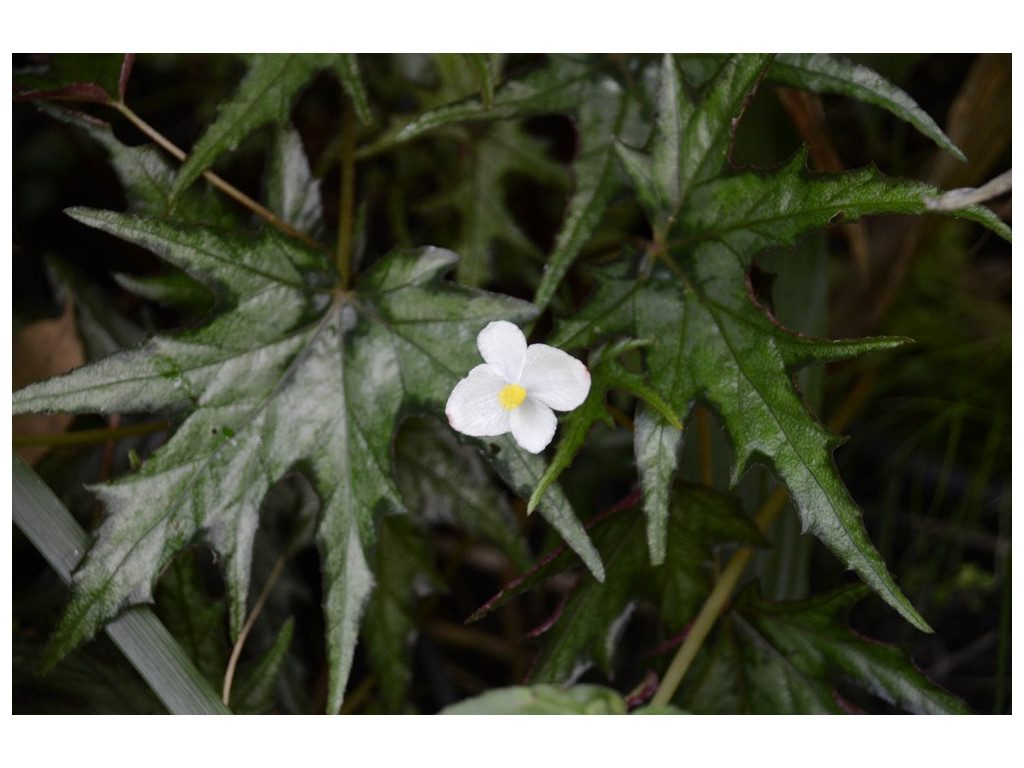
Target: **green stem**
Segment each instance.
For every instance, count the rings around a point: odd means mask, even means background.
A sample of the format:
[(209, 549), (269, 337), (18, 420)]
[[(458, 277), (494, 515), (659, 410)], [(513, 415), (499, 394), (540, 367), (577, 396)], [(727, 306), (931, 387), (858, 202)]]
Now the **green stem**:
[[(667, 706), (672, 698), (714, 624), (726, 607), (734, 589), (755, 551), (752, 547), (744, 547), (734, 553), (700, 610), (687, 635), (672, 661), (660, 685), (651, 702), (651, 706)], [(786, 491), (780, 487), (775, 489), (762, 506), (754, 520), (763, 532), (783, 508), (788, 498)]]
[(13, 435), (12, 440), (13, 446), (65, 446), (93, 444), (134, 436), (155, 433), (168, 429), (169, 424), (165, 421), (155, 421), (114, 428), (104, 428), (85, 430), (79, 430), (71, 432), (25, 435)]
[[(702, 606), (687, 635), (672, 661), (660, 685), (651, 702), (652, 706), (664, 706), (668, 705), (714, 624), (727, 606), (733, 591), (754, 553), (754, 548), (744, 547), (734, 553)], [(875, 369), (868, 369), (858, 380), (827, 424), (833, 432), (841, 432), (863, 405), (873, 388), (876, 378)], [(762, 505), (755, 517), (755, 524), (764, 533), (784, 507), (789, 497), (787, 491), (780, 486), (775, 488)]]
[(341, 278), (341, 289), (346, 290), (350, 287), (355, 193), (355, 160), (353, 111), (350, 104), (346, 98), (342, 120), (341, 177), (341, 190), (339, 206), (339, 224), (336, 260), (338, 271)]
[[(320, 250), (324, 247), (311, 237), (293, 227), (260, 204), (210, 170), (205, 170), (202, 174), (213, 186), (244, 207), (252, 211), (275, 227), (314, 248)], [(155, 143), (181, 162), (186, 159), (187, 154), (152, 127), (123, 102), (113, 101), (108, 103), (119, 112)]]

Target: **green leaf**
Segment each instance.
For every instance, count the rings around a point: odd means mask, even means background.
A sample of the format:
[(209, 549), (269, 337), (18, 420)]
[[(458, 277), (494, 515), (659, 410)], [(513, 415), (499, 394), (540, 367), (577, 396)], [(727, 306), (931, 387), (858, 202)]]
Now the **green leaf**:
[(930, 116), (907, 94), (867, 67), (830, 54), (780, 54), (773, 62), (768, 75), (771, 79), (792, 86), (821, 93), (829, 93), (842, 95), (883, 108), (912, 125), (938, 145), (962, 161), (967, 159), (959, 148), (955, 146)]
[[(540, 513), (579, 556), (595, 578), (600, 581), (604, 581), (605, 571), (601, 558), (564, 493), (558, 485), (550, 485), (535, 506)], [(491, 461), (499, 475), (512, 490), (523, 498), (529, 498), (539, 483), (545, 470), (544, 457), (539, 454), (532, 454), (519, 449), (509, 434), (496, 438), (486, 438), (485, 442), (491, 455)]]
[(396, 442), (396, 481), (407, 509), (427, 523), (453, 525), (484, 538), (498, 547), (518, 570), (525, 570), (531, 566), (531, 557), (509, 503), (507, 493), (493, 482), (493, 475), (478, 448), (460, 442), (454, 430), (432, 419), (412, 418), (403, 423)]
[(698, 104), (692, 101), (683, 86), (674, 60), (667, 55), (664, 60), (657, 126), (651, 152), (652, 177), (659, 206), (656, 216), (657, 228), (663, 231), (676, 216), (694, 185), (721, 174), (734, 128), (756, 83), (771, 60), (770, 56), (737, 56), (727, 59), (705, 88)]
[[(227, 612), (224, 600), (212, 596), (201, 569), (201, 557), (205, 557), (212, 569), (212, 553), (190, 550), (177, 557), (162, 575), (156, 591), (156, 611), (169, 630), (211, 685), (218, 690), (222, 689), (229, 660), (233, 649), (228, 637)], [(240, 663), (231, 691), (231, 710), (239, 714), (256, 714), (269, 712), (274, 703), (274, 687), (294, 629), (294, 622), (290, 619), (285, 622), (265, 652), (254, 660)], [(251, 634), (246, 643), (246, 653), (251, 655), (255, 639)]]
[(153, 145), (127, 146), (117, 139), (110, 124), (87, 115), (67, 111), (41, 104), (42, 110), (48, 115), (82, 131), (103, 148), (122, 187), (130, 211), (157, 216), (173, 216), (181, 221), (227, 226), (237, 223), (235, 212), (227, 205), (224, 196), (211, 188), (196, 188), (174, 200), (171, 193), (177, 172), (177, 165), (169, 163), (165, 151)]
[(289, 127), (275, 131), (269, 166), (264, 182), (267, 207), (282, 219), (300, 231), (315, 235), (322, 227), (322, 206), (320, 182), (313, 176), (298, 132)]
[[(361, 150), (360, 155), (374, 154), (443, 127), (472, 121), (508, 119), (532, 114), (553, 113), (572, 114), (579, 133), (579, 145), (573, 169), (574, 189), (544, 273), (535, 293), (535, 302), (541, 310), (549, 303), (558, 285), (597, 226), (621, 182), (619, 170), (614, 158), (617, 137), (627, 141), (640, 141), (644, 127), (638, 116), (635, 99), (613, 79), (601, 73), (593, 61), (581, 57), (559, 56), (551, 59), (548, 65), (522, 78), (510, 81), (497, 90), (491, 103), (475, 98), (436, 107), (394, 128), (372, 145)], [(479, 221), (490, 230), (514, 232), (509, 226), (499, 228), (497, 224), (506, 218), (505, 205), (495, 210), (481, 210), (480, 215), (469, 218), (470, 233), (474, 232), (472, 222)], [(482, 209), (485, 199), (475, 187), (466, 189), (467, 201)], [(491, 163), (494, 152), (487, 152), (481, 158)]]
[(112, 276), (119, 285), (145, 299), (162, 305), (179, 309), (189, 315), (200, 317), (205, 316), (213, 308), (214, 299), (210, 292), (200, 283), (181, 270), (169, 267), (157, 274), (140, 276), (121, 273), (116, 273)]
[(451, 715), (615, 715), (626, 714), (625, 703), (621, 695), (611, 689), (594, 685), (583, 685), (568, 687), (545, 684), (496, 689), (447, 707), (440, 713)]
[(647, 521), (647, 539), (652, 564), (662, 564), (665, 560), (667, 549), (667, 521), (669, 512), (672, 483), (676, 476), (679, 454), (683, 441), (683, 431), (647, 407), (641, 407), (638, 411), (634, 423), (634, 451)]
[(217, 116), (193, 147), (177, 175), (171, 194), (175, 200), (221, 155), (236, 148), (239, 143), (258, 128), (268, 123), (282, 126), (287, 124), (292, 106), (299, 93), (312, 79), (315, 73), (336, 63), (338, 54), (257, 54), (246, 57), (248, 69), (231, 98), (221, 104)]
[(558, 448), (530, 496), (527, 505), (527, 512), (531, 513), (536, 507), (549, 487), (570, 464), (584, 444), (592, 426), (599, 421), (613, 427), (614, 423), (607, 410), (605, 400), (608, 384), (597, 368), (591, 366), (591, 386), (586, 399), (582, 404), (564, 418)]
[(711, 589), (706, 564), (712, 545), (730, 541), (760, 544), (764, 540), (734, 499), (698, 486), (682, 486), (675, 492), (667, 526), (667, 557), (663, 565), (652, 566), (648, 556), (644, 522), (635, 505), (619, 505), (590, 529), (608, 570), (604, 584), (585, 578), (545, 627), (544, 643), (530, 677), (539, 682), (572, 683), (590, 664), (597, 664), (609, 676), (613, 670), (613, 656), (637, 600), (646, 598), (659, 607), (661, 624), (668, 637), (682, 631), (693, 618)]
[[(596, 685), (579, 685), (568, 687), (542, 683), (528, 686), (516, 686), (496, 689), (447, 707), (439, 714), (462, 715), (618, 715), (626, 714), (627, 702), (616, 690)], [(662, 707), (643, 706), (628, 712), (633, 715), (669, 715), (688, 714), (679, 708), (670, 705)]]
[(337, 54), (334, 64), (334, 69), (352, 103), (361, 122), (365, 125), (370, 125), (372, 121), (372, 116), (369, 105), (369, 100), (360, 73), (356, 54), (344, 54)]
[[(830, 455), (838, 443), (807, 410), (792, 380), (794, 372), (805, 365), (844, 359), (904, 343), (897, 339), (831, 342), (790, 333), (750, 299), (746, 275), (756, 254), (769, 247), (791, 246), (799, 235), (839, 220), (855, 220), (866, 214), (920, 213), (937, 191), (925, 184), (889, 179), (872, 169), (837, 175), (807, 174), (801, 152), (786, 166), (769, 174), (739, 173), (695, 187), (668, 241), (674, 273), (655, 271), (647, 279), (622, 270), (605, 272), (589, 305), (560, 323), (550, 343), (564, 346), (585, 345), (613, 333), (658, 340), (646, 353), (650, 382), (684, 417), (698, 399), (718, 415), (734, 449), (732, 481), (737, 482), (754, 460), (765, 461), (788, 487), (805, 526), (915, 626), (928, 628), (894, 583), (863, 528), (859, 512), (838, 477)], [(668, 487), (675, 472), (680, 436), (643, 411), (637, 418), (636, 451), (651, 529), (651, 556), (657, 563)], [(1006, 236), (1006, 228), (974, 212), (968, 215)]]
[(673, 56), (665, 55), (662, 62), (660, 87), (658, 93), (658, 113), (649, 155), (621, 143), (616, 146), (619, 159), (631, 181), (654, 229), (656, 239), (661, 239), (670, 228), (694, 185), (721, 174), (737, 122), (771, 57), (764, 56), (735, 56), (724, 60), (713, 76), (705, 84), (696, 102), (685, 86)]
[(572, 170), (573, 190), (544, 272), (535, 292), (534, 303), (542, 310), (546, 308), (560, 283), (600, 222), (614, 196), (622, 187), (622, 177), (615, 157), (619, 141), (638, 142), (644, 126), (637, 113), (637, 103), (631, 94), (610, 77), (603, 77), (592, 83), (588, 96), (572, 111), (578, 134), (578, 147)]
[(482, 106), (486, 109), (490, 109), (493, 103), (496, 81), (494, 69), (494, 57), (488, 54), (476, 53), (467, 53), (466, 55), (477, 72), (480, 80)]
[[(173, 561), (161, 578), (155, 594), (156, 609), (158, 615), (214, 689), (220, 689), (231, 651), (228, 636), (224, 600), (212, 598), (199, 570), (199, 555), (194, 551), (189, 551)], [(204, 552), (206, 559), (211, 561), (210, 552)]]
[(412, 675), (411, 652), (418, 628), (415, 613), (419, 597), (424, 597), (429, 589), (440, 587), (440, 580), (433, 565), (433, 555), (426, 540), (408, 515), (390, 515), (381, 521), (373, 562), (376, 586), (368, 604), (364, 633), (367, 643), (369, 659), (376, 674), (383, 703), (388, 713), (401, 714)]
[(54, 54), (45, 66), (27, 68), (14, 74), (15, 98), (26, 99), (60, 100), (105, 103), (123, 100), (124, 90), (133, 62), (134, 54), (66, 54)]
[[(734, 449), (732, 481), (737, 482), (755, 459), (768, 463), (786, 484), (806, 526), (810, 530), (916, 626), (927, 627), (894, 584), (864, 530), (859, 513), (838, 476), (830, 455), (839, 442), (809, 413), (792, 380), (794, 370), (804, 365), (841, 359), (902, 344), (900, 339), (830, 342), (788, 333), (749, 300), (744, 281), (724, 279), (726, 275), (745, 275), (745, 265), (732, 251), (716, 243), (701, 246), (682, 260), (681, 269), (690, 279), (682, 286), (675, 276), (656, 272), (644, 283), (607, 274), (587, 309), (555, 335), (557, 340), (577, 339), (600, 322), (602, 331), (658, 340), (646, 354), (650, 381), (684, 417), (698, 399), (718, 415)], [(674, 477), (679, 436), (641, 414), (635, 436), (647, 515), (659, 522), (668, 482)], [(658, 562), (660, 532), (651, 526), (652, 559)]]
[[(159, 338), (67, 375), (20, 390), (15, 396), (15, 412), (54, 409), (76, 412), (138, 411), (176, 406), (184, 410), (177, 434), (134, 475), (95, 489), (108, 510), (97, 541), (76, 577), (76, 590), (54, 641), (58, 653), (65, 653), (125, 606), (149, 599), (156, 574), (175, 552), (193, 541), (203, 541), (219, 553), (228, 589), (232, 632), (237, 633), (243, 622), (259, 503), (273, 483), (296, 466), (305, 470), (313, 480), (323, 504), (317, 537), (323, 564), (330, 678), (328, 708), (339, 708), (364, 607), (374, 582), (365, 554), (373, 543), (375, 517), (403, 508), (391, 474), (391, 440), (401, 414), (412, 408), (440, 412), (453, 384), (477, 362), (474, 338), (487, 321), (500, 318), (524, 321), (534, 314), (530, 304), (443, 284), (439, 277), (457, 260), (453, 253), (437, 249), (392, 254), (363, 274), (352, 292), (334, 291), (331, 267), (323, 257), (269, 231), (260, 238), (144, 217), (78, 209), (71, 212), (79, 221), (142, 245), (205, 282), (218, 296), (221, 313), (201, 328)], [(505, 455), (522, 453), (510, 446)]]
[[(840, 95), (879, 107), (912, 125), (924, 135), (962, 161), (966, 159), (960, 149), (956, 147), (935, 122), (908, 94), (869, 68), (843, 57), (830, 54), (813, 54), (786, 53), (775, 56), (766, 75), (767, 80), (815, 92)], [(681, 64), (687, 72), (699, 79), (707, 78), (727, 58), (721, 54), (678, 55)]]
[(841, 713), (851, 711), (851, 705), (844, 700), (841, 685), (854, 686), (908, 712), (922, 714), (969, 714), (965, 703), (928, 681), (903, 650), (860, 637), (847, 626), (847, 616), (851, 608), (869, 592), (865, 585), (854, 585), (801, 601), (765, 602), (754, 588), (747, 589), (737, 599), (718, 638), (701, 653), (676, 696), (674, 702), (696, 713)]
[(872, 167), (839, 174), (812, 173), (807, 170), (805, 147), (785, 165), (768, 174), (744, 173), (726, 177), (704, 185), (694, 192), (694, 198), (681, 215), (675, 247), (690, 248), (692, 243), (703, 240), (721, 240), (748, 262), (760, 251), (770, 247), (789, 247), (802, 233), (835, 224), (854, 222), (867, 215), (914, 215), (929, 213), (968, 219), (988, 228), (1008, 241), (1012, 238), (1010, 228), (982, 205), (954, 211), (932, 211), (927, 204), (941, 195), (941, 191), (927, 184), (888, 177)]
[[(572, 115), (579, 133), (579, 144), (573, 170), (574, 189), (534, 299), (539, 309), (547, 307), (556, 289), (600, 221), (622, 180), (615, 160), (616, 138), (640, 142), (644, 126), (638, 115), (636, 100), (617, 81), (601, 73), (599, 65), (586, 57), (560, 56), (551, 58), (547, 65), (519, 79), (509, 81), (496, 91), (491, 101), (475, 97), (433, 108), (390, 130), (387, 134), (359, 152), (360, 156), (372, 155), (444, 127), (474, 121), (508, 119), (532, 114), (559, 113)], [(510, 233), (518, 241), (518, 227), (508, 226), (505, 204), (486, 206), (494, 186), (474, 173), (460, 189), (466, 197), (461, 206), (470, 212), (463, 229), (464, 252), (470, 254), (493, 238), (496, 232)], [(494, 164), (495, 153), (481, 147), (480, 161)], [(477, 282), (477, 269), (466, 276), (471, 284)]]
[(490, 107), (485, 107), (481, 98), (473, 97), (439, 106), (397, 123), (376, 141), (357, 151), (357, 157), (365, 157), (382, 152), (396, 145), (407, 142), (444, 126), (467, 122), (515, 118), (534, 114), (571, 112), (579, 105), (586, 102), (595, 65), (586, 57), (558, 56), (551, 59), (548, 64), (520, 78), (509, 80), (496, 90)]
[(518, 123), (503, 121), (487, 127), (482, 133), (475, 132), (459, 137), (460, 148), (458, 182), (422, 205), (420, 210), (427, 212), (440, 208), (452, 207), (459, 213), (460, 225), (453, 244), (456, 251), (464, 255), (456, 269), (456, 279), (462, 284), (480, 286), (491, 281), (495, 270), (495, 244), (501, 241), (511, 246), (517, 261), (523, 261), (525, 256), (534, 261), (542, 261), (542, 255), (516, 221), (505, 201), (505, 183), (510, 171), (547, 184), (563, 184), (565, 175), (563, 167), (547, 158), (544, 143), (528, 135)]
[(599, 421), (614, 427), (614, 422), (606, 407), (605, 400), (607, 391), (613, 387), (623, 390), (645, 401), (657, 409), (678, 431), (683, 428), (669, 405), (647, 385), (642, 376), (626, 369), (617, 357), (625, 351), (643, 344), (636, 342), (624, 342), (596, 351), (589, 367), (591, 375), (591, 388), (584, 403), (565, 417), (558, 449), (528, 501), (527, 512), (532, 512), (547, 489), (570, 464), (584, 444), (591, 427)]

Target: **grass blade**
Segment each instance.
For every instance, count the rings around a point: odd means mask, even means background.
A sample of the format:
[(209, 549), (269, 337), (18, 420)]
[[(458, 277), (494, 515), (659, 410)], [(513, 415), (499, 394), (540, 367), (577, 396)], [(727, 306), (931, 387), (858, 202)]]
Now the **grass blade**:
[[(231, 714), (168, 631), (148, 607), (140, 606), (128, 611), (106, 626), (107, 633), (150, 686), (172, 714)], [(15, 454), (13, 461), (13, 516), (15, 522), (65, 582), (70, 584), (72, 573), (89, 545), (89, 538), (64, 506), (33, 470)]]

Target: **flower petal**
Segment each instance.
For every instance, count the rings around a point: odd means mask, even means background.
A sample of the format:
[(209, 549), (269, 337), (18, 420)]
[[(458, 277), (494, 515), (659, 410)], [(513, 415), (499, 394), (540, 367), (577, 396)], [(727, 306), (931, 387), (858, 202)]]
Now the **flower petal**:
[(510, 425), (513, 436), (520, 447), (532, 453), (540, 453), (551, 441), (556, 429), (557, 422), (554, 412), (544, 404), (528, 397), (520, 406), (510, 412)]
[(580, 361), (561, 350), (544, 344), (534, 344), (529, 346), (526, 355), (526, 361), (520, 383), (527, 390), (529, 398), (534, 398), (551, 408), (563, 411), (571, 410), (582, 404), (590, 390), (591, 378), (586, 366)]
[(509, 412), (502, 407), (498, 399), (498, 395), (507, 382), (487, 364), (481, 364), (472, 369), (467, 376), (456, 385), (447, 402), (445, 410), (450, 425), (459, 432), (472, 436), (494, 436), (504, 434), (510, 430)]
[(523, 332), (513, 323), (506, 321), (492, 321), (477, 336), (477, 344), (483, 359), (497, 370), (502, 372), (507, 383), (519, 383), (527, 353), (527, 344)]

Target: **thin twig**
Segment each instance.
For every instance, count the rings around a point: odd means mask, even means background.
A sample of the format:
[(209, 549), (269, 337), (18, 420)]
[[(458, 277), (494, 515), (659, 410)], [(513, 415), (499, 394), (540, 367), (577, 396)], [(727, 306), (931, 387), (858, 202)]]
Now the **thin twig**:
[[(303, 243), (319, 250), (323, 250), (323, 245), (281, 219), (272, 212), (208, 169), (201, 173), (213, 186), (238, 203), (263, 218), (276, 228), (294, 237)], [(123, 102), (113, 101), (109, 103), (154, 142), (182, 163), (186, 159), (187, 154), (152, 127)]]
[(223, 687), (222, 700), (225, 706), (229, 706), (232, 683), (238, 660), (247, 637), (266, 602), (274, 585), (280, 576), (287, 561), (286, 556), (281, 556), (277, 561), (258, 599), (244, 625), (234, 646), (226, 669)]

